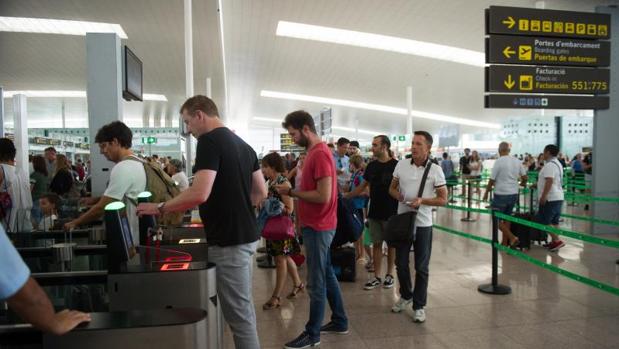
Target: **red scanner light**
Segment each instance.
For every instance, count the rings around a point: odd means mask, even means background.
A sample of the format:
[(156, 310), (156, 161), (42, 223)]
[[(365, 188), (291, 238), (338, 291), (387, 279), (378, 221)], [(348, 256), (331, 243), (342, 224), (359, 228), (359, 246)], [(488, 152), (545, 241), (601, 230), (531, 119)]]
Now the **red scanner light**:
[(187, 270), (189, 267), (189, 263), (166, 263), (159, 269), (162, 271), (170, 271)]
[(191, 262), (192, 260), (192, 256), (190, 255), (186, 255), (182, 256), (172, 256), (164, 258), (163, 262)]

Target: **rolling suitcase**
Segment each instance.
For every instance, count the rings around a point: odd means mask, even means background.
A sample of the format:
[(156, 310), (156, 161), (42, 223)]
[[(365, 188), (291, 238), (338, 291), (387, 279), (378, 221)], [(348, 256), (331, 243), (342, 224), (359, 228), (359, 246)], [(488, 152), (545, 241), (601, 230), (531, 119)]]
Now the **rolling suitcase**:
[(331, 257), (331, 263), (335, 274), (338, 280), (348, 282), (354, 282), (356, 278), (356, 255), (354, 247), (342, 247), (338, 248), (330, 249)]

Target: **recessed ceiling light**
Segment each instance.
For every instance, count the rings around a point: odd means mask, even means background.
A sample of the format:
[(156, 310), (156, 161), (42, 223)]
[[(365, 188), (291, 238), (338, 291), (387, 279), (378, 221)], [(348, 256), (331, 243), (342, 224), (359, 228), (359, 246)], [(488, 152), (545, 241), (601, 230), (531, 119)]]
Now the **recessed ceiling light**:
[(14, 17), (0, 17), (0, 31), (10, 32), (40, 33), (70, 35), (79, 35), (84, 36), (88, 33), (116, 33), (120, 38), (124, 39), (128, 38), (122, 27), (118, 24), (94, 22), (38, 18)]
[[(25, 90), (23, 91), (4, 91), (3, 95), (5, 99), (6, 98), (10, 98), (18, 94), (23, 94), (29, 97), (39, 97), (62, 98), (86, 98), (86, 91), (76, 90)], [(148, 94), (144, 93), (143, 96), (143, 100), (147, 101), (168, 101), (165, 95), (157, 94)]]
[(485, 53), (451, 46), (391, 36), (313, 25), (293, 22), (279, 21), (276, 31), (277, 36), (288, 37), (369, 48), (401, 53), (420, 56), (481, 67), (485, 67)]
[[(319, 103), (325, 105), (335, 105), (355, 108), (389, 113), (407, 116), (408, 112), (406, 108), (402, 108), (368, 103), (355, 101), (337, 99), (324, 97), (296, 94), (274, 91), (262, 90), (260, 94), (263, 97)], [(464, 125), (469, 126), (481, 127), (495, 129), (500, 129), (502, 125), (498, 124), (485, 122), (469, 119), (439, 114), (414, 110), (411, 113), (415, 117)]]

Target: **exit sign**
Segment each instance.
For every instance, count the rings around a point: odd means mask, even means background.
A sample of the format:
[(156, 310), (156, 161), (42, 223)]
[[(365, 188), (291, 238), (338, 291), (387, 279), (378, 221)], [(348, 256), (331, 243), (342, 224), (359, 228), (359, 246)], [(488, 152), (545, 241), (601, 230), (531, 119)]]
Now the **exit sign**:
[(402, 135), (400, 136), (398, 136), (398, 140), (400, 141), (404, 141), (406, 140), (406, 136)]
[(142, 144), (156, 144), (157, 142), (157, 138), (155, 137), (142, 137)]

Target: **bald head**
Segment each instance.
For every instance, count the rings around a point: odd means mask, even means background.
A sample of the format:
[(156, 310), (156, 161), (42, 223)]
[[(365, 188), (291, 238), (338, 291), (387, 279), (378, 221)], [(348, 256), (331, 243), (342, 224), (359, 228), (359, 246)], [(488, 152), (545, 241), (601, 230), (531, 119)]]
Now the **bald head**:
[(505, 155), (509, 154), (510, 150), (510, 146), (509, 143), (505, 142), (500, 142), (498, 150), (500, 155)]

